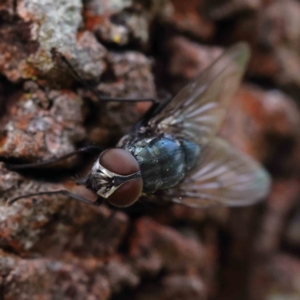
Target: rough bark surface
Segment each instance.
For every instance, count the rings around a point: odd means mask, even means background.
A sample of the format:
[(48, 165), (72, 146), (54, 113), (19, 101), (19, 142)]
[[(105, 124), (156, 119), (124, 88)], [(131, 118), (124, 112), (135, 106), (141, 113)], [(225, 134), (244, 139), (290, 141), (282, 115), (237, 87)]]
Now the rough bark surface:
[[(198, 0), (152, 0), (148, 1), (136, 0), (55, 0), (1, 0), (0, 5), (0, 257), (0, 300), (55, 299), (130, 299), (139, 300), (208, 299), (229, 300), (300, 299), (299, 275), (300, 271), (300, 122), (298, 106), (300, 99), (300, 2), (295, 0)], [(240, 40), (248, 41), (252, 50), (252, 56), (245, 80), (235, 98), (220, 132), (229, 141), (264, 164), (273, 176), (272, 191), (265, 201), (253, 207), (229, 209), (223, 208), (202, 211), (179, 206), (157, 207), (143, 202), (116, 213), (104, 206), (93, 208), (62, 196), (41, 196), (20, 201), (11, 206), (7, 206), (6, 200), (27, 193), (57, 189), (66, 185), (72, 190), (83, 193), (66, 180), (78, 172), (85, 173), (94, 157), (86, 156), (33, 172), (13, 172), (5, 168), (5, 162), (34, 162), (55, 157), (84, 145), (93, 144), (111, 147), (150, 106), (146, 103), (133, 104), (99, 103), (91, 92), (78, 83), (58, 54), (63, 54), (81, 77), (88, 81), (98, 93), (118, 97), (157, 97), (165, 90), (175, 93), (223, 52), (223, 48)]]

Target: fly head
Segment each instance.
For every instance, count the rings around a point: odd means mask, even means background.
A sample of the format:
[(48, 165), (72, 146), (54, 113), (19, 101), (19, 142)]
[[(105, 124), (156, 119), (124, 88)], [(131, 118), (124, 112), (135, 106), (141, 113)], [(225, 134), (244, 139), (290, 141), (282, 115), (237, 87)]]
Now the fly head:
[(109, 149), (101, 153), (99, 157), (94, 164), (91, 170), (87, 176), (75, 182), (79, 185), (83, 185), (85, 186), (107, 200), (110, 204), (119, 207), (125, 207), (131, 205), (138, 200), (142, 193), (143, 185), (139, 164), (132, 154), (128, 151), (120, 148), (112, 148), (114, 149)]

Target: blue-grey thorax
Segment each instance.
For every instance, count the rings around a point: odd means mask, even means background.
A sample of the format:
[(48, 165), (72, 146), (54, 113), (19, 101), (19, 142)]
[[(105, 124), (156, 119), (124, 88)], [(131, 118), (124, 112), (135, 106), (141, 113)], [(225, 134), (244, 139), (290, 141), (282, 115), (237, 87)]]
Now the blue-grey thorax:
[(183, 139), (176, 139), (169, 135), (161, 135), (154, 137), (147, 137), (125, 145), (124, 148), (128, 149), (138, 161), (143, 179), (143, 192), (148, 193), (153, 193), (158, 190), (172, 187), (182, 180), (188, 170), (189, 170), (195, 165), (200, 153), (200, 146), (190, 141)]

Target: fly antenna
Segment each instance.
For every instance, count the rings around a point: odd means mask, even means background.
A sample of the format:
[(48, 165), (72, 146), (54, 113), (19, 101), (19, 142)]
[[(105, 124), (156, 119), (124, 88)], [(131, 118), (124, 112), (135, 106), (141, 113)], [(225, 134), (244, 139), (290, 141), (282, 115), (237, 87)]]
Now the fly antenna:
[(33, 193), (28, 194), (19, 196), (12, 199), (8, 201), (8, 204), (11, 205), (21, 199), (29, 198), (31, 197), (45, 195), (64, 195), (74, 199), (81, 202), (91, 205), (96, 206), (98, 206), (102, 203), (98, 200), (95, 201), (95, 202), (88, 200), (85, 198), (81, 196), (70, 192), (66, 190), (59, 190), (55, 191), (48, 191)]

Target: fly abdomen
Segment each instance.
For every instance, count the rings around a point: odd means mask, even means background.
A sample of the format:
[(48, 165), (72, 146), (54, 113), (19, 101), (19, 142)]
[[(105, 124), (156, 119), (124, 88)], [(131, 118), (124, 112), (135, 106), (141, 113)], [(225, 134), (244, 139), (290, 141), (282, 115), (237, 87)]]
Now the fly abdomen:
[(150, 139), (143, 139), (131, 145), (129, 150), (136, 158), (139, 164), (143, 181), (143, 192), (148, 193), (153, 193), (159, 189), (167, 189), (177, 184), (181, 180), (182, 180), (187, 170), (189, 170), (195, 162), (199, 153), (199, 146), (189, 141), (176, 139), (171, 136), (164, 135)]

